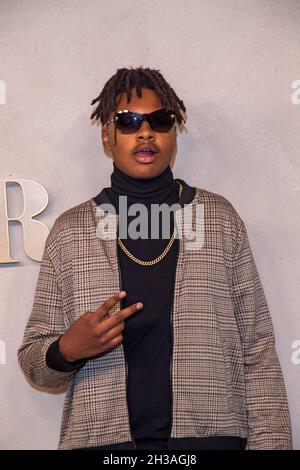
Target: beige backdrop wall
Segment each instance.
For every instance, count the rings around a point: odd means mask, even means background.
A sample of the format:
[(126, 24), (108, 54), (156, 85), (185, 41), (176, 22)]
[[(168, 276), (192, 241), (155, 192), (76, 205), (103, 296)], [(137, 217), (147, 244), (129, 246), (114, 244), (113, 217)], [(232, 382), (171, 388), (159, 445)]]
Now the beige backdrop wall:
[[(48, 207), (36, 219), (42, 221), (50, 228), (57, 216), (65, 210), (97, 194), (102, 187), (110, 184), (112, 160), (103, 153), (100, 137), (100, 127), (90, 125), (91, 100), (98, 95), (108, 78), (120, 67), (141, 65), (158, 68), (183, 100), (188, 112), (187, 131), (179, 136), (176, 160), (173, 170), (174, 177), (182, 177), (189, 183), (221, 194), (230, 200), (245, 222), (273, 320), (279, 356), (286, 384), (292, 420), (294, 447), (300, 450), (300, 373), (299, 265), (300, 205), (299, 166), (300, 81), (300, 2), (296, 0), (191, 0), (184, 2), (177, 0), (109, 0), (0, 0), (0, 78), (1, 82), (0, 127), (0, 178), (30, 178), (46, 187), (49, 197)], [(22, 340), (25, 325), (31, 309), (40, 264), (28, 258), (24, 252), (22, 226), (12, 222), (9, 229), (12, 257), (20, 261), (14, 265), (2, 264), (0, 270), (0, 338), (2, 349), (0, 368), (0, 449), (56, 449), (64, 395), (46, 393), (33, 389), (26, 381), (17, 363), (16, 351)], [(15, 214), (23, 208), (20, 191), (16, 185), (8, 189), (10, 211)]]

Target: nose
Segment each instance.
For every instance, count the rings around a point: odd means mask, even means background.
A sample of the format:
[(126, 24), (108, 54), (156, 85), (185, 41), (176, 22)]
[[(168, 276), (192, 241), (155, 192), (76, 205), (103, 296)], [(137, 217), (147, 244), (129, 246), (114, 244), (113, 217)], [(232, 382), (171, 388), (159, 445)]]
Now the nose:
[(140, 128), (137, 132), (136, 135), (137, 140), (145, 140), (152, 139), (152, 141), (155, 137), (155, 133), (151, 128), (148, 122), (149, 121), (144, 120)]

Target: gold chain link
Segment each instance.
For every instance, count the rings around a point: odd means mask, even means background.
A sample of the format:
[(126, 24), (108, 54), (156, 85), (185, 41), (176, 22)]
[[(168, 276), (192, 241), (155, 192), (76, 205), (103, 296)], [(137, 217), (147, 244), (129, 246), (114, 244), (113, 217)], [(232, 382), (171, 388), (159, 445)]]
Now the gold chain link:
[[(141, 260), (136, 257), (131, 253), (129, 251), (125, 246), (122, 241), (118, 238), (118, 242), (120, 246), (127, 256), (135, 262), (141, 265), (146, 266), (150, 266), (156, 264), (164, 258), (170, 249), (174, 241), (176, 234), (176, 229), (174, 225), (173, 235), (172, 233), (172, 235), (168, 243), (168, 244), (162, 253), (158, 257), (154, 259), (149, 261), (145, 261)], [(179, 199), (182, 192), (183, 188), (182, 184), (178, 181), (177, 181), (179, 185)]]

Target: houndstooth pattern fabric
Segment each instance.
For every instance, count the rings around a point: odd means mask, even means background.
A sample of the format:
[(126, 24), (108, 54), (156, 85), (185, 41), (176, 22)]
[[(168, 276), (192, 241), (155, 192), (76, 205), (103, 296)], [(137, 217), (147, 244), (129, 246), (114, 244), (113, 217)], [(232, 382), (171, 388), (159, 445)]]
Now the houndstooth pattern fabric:
[[(202, 246), (192, 249), (185, 237), (180, 239), (175, 281), (172, 322), (173, 333), (172, 380), (172, 421), (171, 438), (222, 436), (235, 436), (247, 438), (247, 449), (292, 449), (290, 418), (283, 376), (275, 347), (273, 326), (265, 296), (252, 254), (244, 222), (233, 206), (225, 197), (197, 187), (193, 202), (176, 211), (177, 226), (195, 230), (197, 219), (197, 207), (202, 209), (204, 217)], [(92, 198), (60, 214), (56, 220), (47, 238), (39, 273), (32, 311), (25, 330), (23, 343), (18, 350), (19, 363), (26, 376), (36, 385), (49, 388), (65, 387), (66, 391), (58, 449), (66, 449), (109, 445), (131, 440), (126, 394), (126, 375), (123, 345), (99, 357), (88, 361), (81, 369), (70, 372), (58, 372), (48, 367), (45, 358), (48, 347), (84, 312), (96, 310), (105, 300), (120, 289), (116, 239), (100, 239), (97, 235), (97, 225), (103, 214)], [(190, 219), (183, 217), (183, 212), (192, 209)], [(113, 215), (115, 222), (115, 231), (118, 223), (118, 215)], [(119, 310), (119, 303), (110, 312)]]

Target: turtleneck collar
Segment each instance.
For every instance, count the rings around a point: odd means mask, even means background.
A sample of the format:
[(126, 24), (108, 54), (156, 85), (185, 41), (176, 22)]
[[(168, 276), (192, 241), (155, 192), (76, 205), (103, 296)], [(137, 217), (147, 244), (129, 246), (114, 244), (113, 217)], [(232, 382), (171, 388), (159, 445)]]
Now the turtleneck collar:
[(173, 178), (173, 174), (169, 165), (163, 172), (156, 176), (148, 179), (146, 178), (141, 179), (132, 177), (126, 174), (116, 166), (113, 161), (113, 171), (111, 175), (111, 187), (107, 188), (109, 197), (118, 209), (118, 199), (120, 195), (127, 196), (128, 204), (132, 204), (136, 202), (142, 202), (146, 204), (153, 203), (159, 204), (166, 203), (170, 205), (178, 201), (179, 185), (177, 181)]

